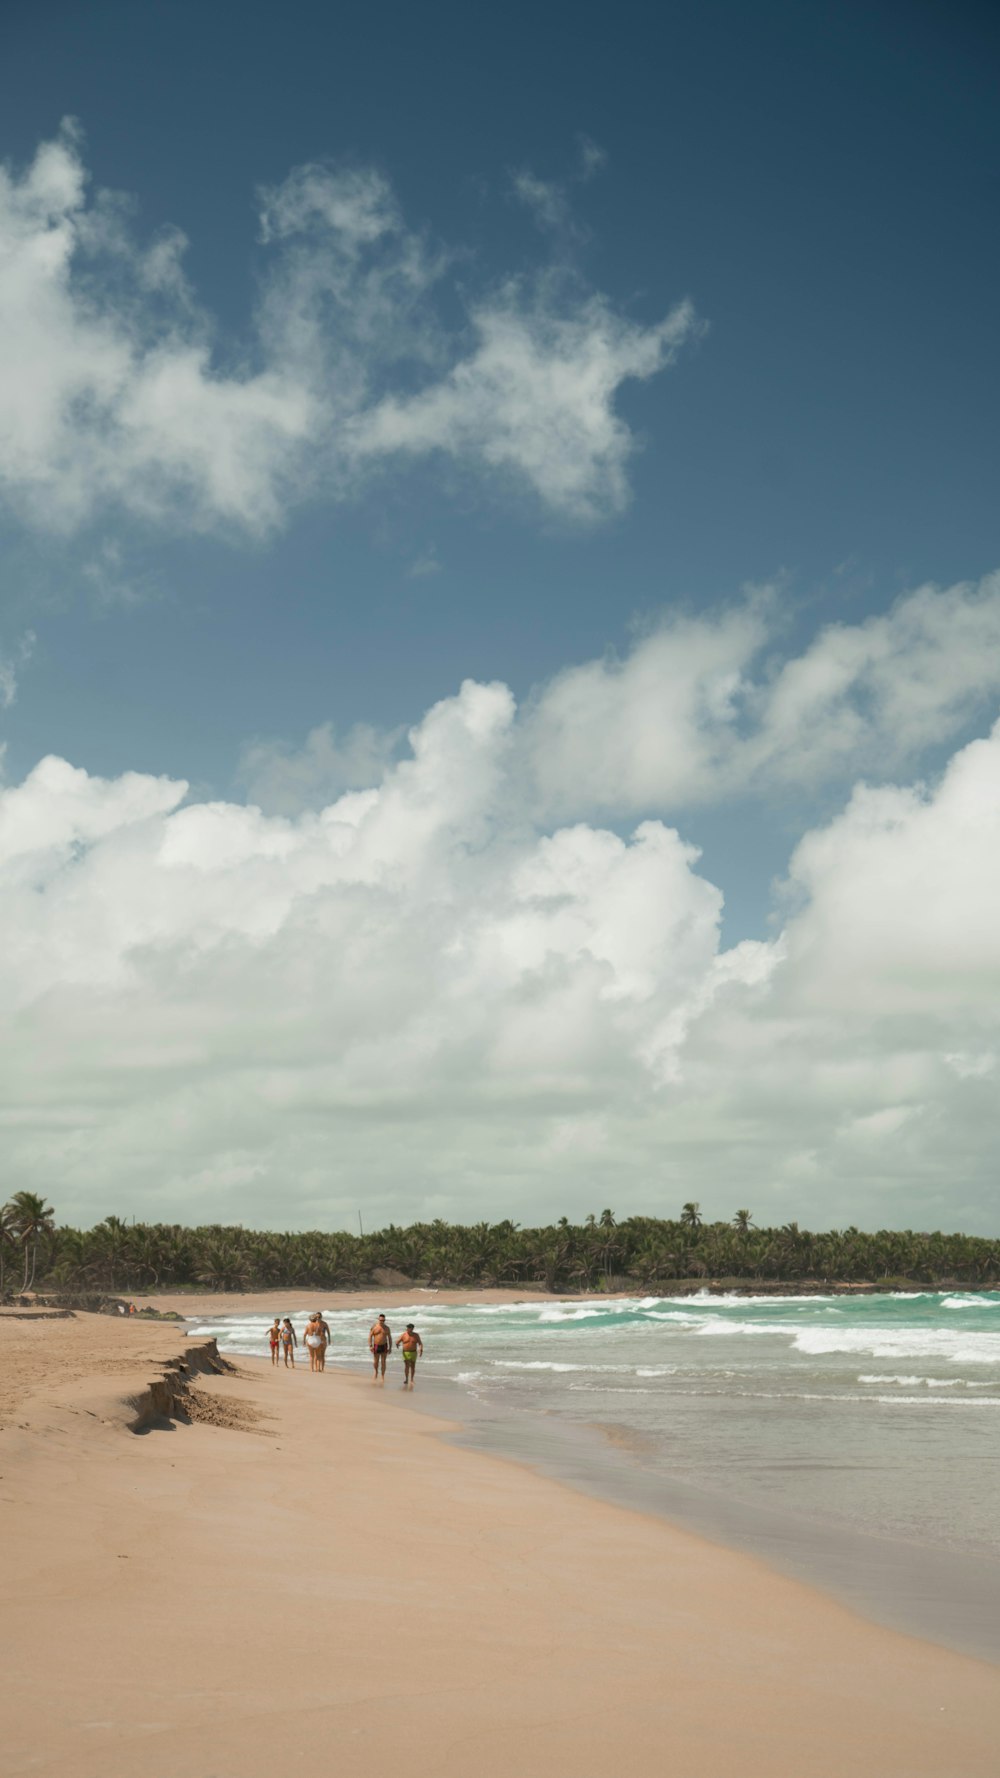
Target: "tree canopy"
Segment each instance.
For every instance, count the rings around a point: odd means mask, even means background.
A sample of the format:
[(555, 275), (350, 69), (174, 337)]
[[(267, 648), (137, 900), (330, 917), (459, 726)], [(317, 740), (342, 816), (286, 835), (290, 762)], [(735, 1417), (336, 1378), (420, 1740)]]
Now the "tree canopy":
[(456, 1226), (438, 1220), (359, 1235), (337, 1231), (254, 1231), (231, 1225), (129, 1224), (112, 1215), (88, 1230), (55, 1226), (53, 1210), (33, 1194), (18, 1192), (4, 1208), (0, 1222), (0, 1292), (19, 1271), (19, 1287), (131, 1293), (200, 1286), (220, 1291), (307, 1286), (328, 1289), (364, 1286), (388, 1270), (425, 1286), (540, 1286), (552, 1292), (636, 1287), (644, 1292), (672, 1284), (710, 1279), (763, 1284), (801, 1281), (917, 1285), (995, 1285), (1000, 1279), (1000, 1239), (910, 1230), (866, 1232), (853, 1227), (813, 1233), (792, 1221), (781, 1227), (756, 1227), (749, 1209), (737, 1209), (728, 1221), (705, 1222), (696, 1203), (686, 1203), (676, 1217), (631, 1216), (618, 1222), (609, 1208), (575, 1226), (564, 1217), (554, 1224), (523, 1229), (510, 1220)]

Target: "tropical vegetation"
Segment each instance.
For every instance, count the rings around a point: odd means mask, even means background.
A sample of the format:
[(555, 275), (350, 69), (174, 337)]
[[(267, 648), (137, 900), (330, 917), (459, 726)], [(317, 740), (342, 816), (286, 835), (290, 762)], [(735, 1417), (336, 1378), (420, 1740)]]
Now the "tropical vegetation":
[(854, 1226), (814, 1233), (791, 1221), (780, 1227), (756, 1227), (750, 1210), (738, 1208), (729, 1221), (706, 1221), (694, 1200), (684, 1204), (676, 1218), (632, 1216), (618, 1222), (609, 1208), (574, 1225), (566, 1217), (546, 1226), (522, 1228), (510, 1220), (456, 1226), (440, 1220), (356, 1235), (340, 1231), (256, 1232), (239, 1226), (128, 1223), (113, 1215), (87, 1230), (57, 1226), (52, 1208), (39, 1196), (21, 1190), (0, 1210), (0, 1294), (29, 1290), (130, 1294), (199, 1287), (225, 1291), (301, 1286), (332, 1289), (391, 1282), (388, 1274), (425, 1286), (534, 1286), (557, 1292), (636, 1287), (644, 1291), (716, 1281), (751, 1284), (870, 1283), (893, 1286), (996, 1285), (1000, 1279), (1000, 1238), (902, 1230), (863, 1231)]

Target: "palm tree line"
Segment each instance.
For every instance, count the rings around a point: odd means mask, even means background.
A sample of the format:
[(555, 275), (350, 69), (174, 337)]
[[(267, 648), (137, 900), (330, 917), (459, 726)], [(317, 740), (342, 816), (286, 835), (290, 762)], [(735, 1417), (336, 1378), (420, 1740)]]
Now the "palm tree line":
[(628, 1288), (682, 1287), (704, 1281), (786, 1284), (798, 1281), (920, 1285), (996, 1285), (1000, 1277), (1000, 1239), (909, 1230), (866, 1232), (854, 1227), (812, 1233), (792, 1221), (778, 1227), (757, 1227), (749, 1209), (738, 1209), (728, 1221), (705, 1221), (697, 1202), (687, 1202), (675, 1218), (632, 1216), (618, 1222), (609, 1208), (574, 1225), (565, 1216), (552, 1225), (523, 1228), (511, 1220), (458, 1226), (441, 1221), (387, 1227), (374, 1233), (252, 1231), (239, 1226), (129, 1223), (113, 1215), (87, 1230), (56, 1226), (53, 1210), (33, 1193), (17, 1192), (0, 1215), (0, 1291), (37, 1288), (76, 1292), (128, 1293), (203, 1287), (221, 1291), (312, 1286), (329, 1290), (390, 1282), (387, 1272), (425, 1286), (536, 1286), (552, 1292)]

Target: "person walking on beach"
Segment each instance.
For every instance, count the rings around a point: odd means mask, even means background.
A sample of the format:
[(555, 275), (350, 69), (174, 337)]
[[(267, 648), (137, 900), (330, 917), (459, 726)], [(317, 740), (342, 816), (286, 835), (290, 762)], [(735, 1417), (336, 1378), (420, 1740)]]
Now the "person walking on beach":
[(272, 1325), (269, 1330), (269, 1341), (272, 1365), (277, 1366), (279, 1362), (279, 1351), (281, 1340), (281, 1326), (279, 1318), (275, 1317)]
[(407, 1324), (405, 1331), (396, 1341), (397, 1348), (401, 1346), (404, 1365), (404, 1379), (402, 1387), (413, 1389), (415, 1381), (415, 1367), (418, 1355), (423, 1356), (423, 1345), (421, 1337), (415, 1330), (412, 1324)]
[(281, 1337), (285, 1367), (295, 1368), (295, 1355), (294, 1350), (298, 1343), (296, 1335), (290, 1319), (285, 1317), (282, 1324)]
[(378, 1382), (381, 1367), (381, 1382), (384, 1387), (386, 1361), (392, 1350), (392, 1336), (383, 1311), (372, 1326), (369, 1335), (369, 1346), (373, 1356), (374, 1371), (373, 1383)]
[(305, 1342), (309, 1352), (311, 1371), (319, 1371), (324, 1369), (326, 1348), (329, 1338), (329, 1330), (319, 1311), (316, 1311), (310, 1319), (305, 1332)]
[(321, 1371), (325, 1370), (325, 1359), (327, 1350), (332, 1340), (332, 1333), (321, 1312), (316, 1310), (314, 1317), (316, 1323), (323, 1338), (323, 1343), (317, 1351), (317, 1368)]

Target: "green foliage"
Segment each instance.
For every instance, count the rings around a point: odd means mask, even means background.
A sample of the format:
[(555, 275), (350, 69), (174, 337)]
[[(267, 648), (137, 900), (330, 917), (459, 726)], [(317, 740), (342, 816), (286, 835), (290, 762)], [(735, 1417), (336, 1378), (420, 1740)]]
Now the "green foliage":
[(791, 1222), (779, 1228), (757, 1228), (748, 1209), (737, 1210), (731, 1221), (706, 1223), (696, 1202), (685, 1204), (677, 1218), (630, 1217), (619, 1223), (609, 1208), (575, 1226), (563, 1217), (554, 1225), (523, 1229), (511, 1221), (453, 1226), (438, 1220), (356, 1236), (345, 1232), (272, 1232), (217, 1225), (189, 1229), (177, 1224), (129, 1224), (111, 1216), (88, 1231), (55, 1227), (52, 1210), (33, 1194), (17, 1193), (0, 1216), (0, 1265), (6, 1256), (8, 1291), (34, 1278), (36, 1286), (137, 1295), (165, 1289), (202, 1288), (225, 1291), (312, 1286), (324, 1290), (372, 1284), (379, 1272), (390, 1268), (419, 1284), (462, 1287), (536, 1285), (553, 1292), (633, 1287), (646, 1291), (712, 1279), (744, 1284), (875, 1283), (887, 1289), (909, 1286), (991, 1285), (1000, 1280), (1000, 1240), (937, 1232), (833, 1230), (815, 1234)]

